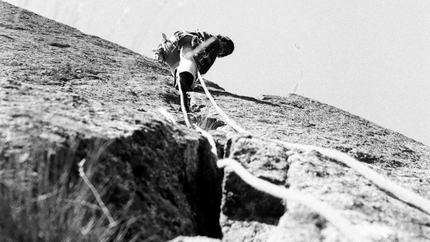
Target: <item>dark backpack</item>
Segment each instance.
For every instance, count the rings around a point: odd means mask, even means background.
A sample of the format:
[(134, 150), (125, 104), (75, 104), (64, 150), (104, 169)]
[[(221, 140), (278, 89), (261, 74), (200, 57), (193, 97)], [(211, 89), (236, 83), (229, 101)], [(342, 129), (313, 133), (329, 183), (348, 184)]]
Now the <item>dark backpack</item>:
[[(192, 48), (195, 48), (204, 42), (210, 39), (215, 37), (203, 31), (197, 29), (192, 31), (176, 31), (173, 36), (176, 37), (168, 39), (164, 33), (162, 34), (163, 38), (162, 43), (157, 47), (153, 49), (154, 54), (154, 58), (160, 62), (164, 62), (165, 55), (175, 49), (179, 49), (179, 47), (183, 45), (183, 41), (191, 41)], [(209, 53), (205, 52), (205, 47), (203, 44), (203, 48), (199, 49), (198, 50), (195, 55), (194, 58), (199, 66), (200, 66), (206, 63), (210, 63)]]
[(176, 31), (174, 34), (178, 42), (178, 45), (181, 46), (183, 45), (181, 41), (185, 41), (190, 39), (185, 37), (191, 37), (191, 41), (192, 47), (196, 47), (203, 42), (209, 39), (213, 36), (203, 31), (196, 29), (198, 30), (188, 31)]

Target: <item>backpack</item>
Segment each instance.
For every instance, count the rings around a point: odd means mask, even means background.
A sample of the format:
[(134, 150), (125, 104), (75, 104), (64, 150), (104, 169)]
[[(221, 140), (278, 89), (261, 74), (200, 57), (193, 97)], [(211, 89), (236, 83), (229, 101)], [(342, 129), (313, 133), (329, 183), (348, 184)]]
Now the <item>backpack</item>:
[(198, 30), (190, 31), (176, 31), (173, 35), (177, 38), (179, 46), (180, 45), (182, 45), (181, 40), (183, 40), (188, 36), (192, 38), (191, 40), (191, 44), (193, 48), (196, 47), (203, 42), (211, 37), (210, 35), (203, 31), (196, 29)]
[[(191, 37), (191, 44), (193, 48), (198, 46), (207, 40), (211, 39), (212, 36), (203, 31), (197, 29), (193, 31), (176, 31), (173, 36), (169, 40), (163, 32), (162, 34), (162, 43), (157, 46), (157, 47), (153, 49), (154, 55), (154, 59), (161, 63), (165, 63), (165, 57), (171, 53), (171, 52), (178, 51), (183, 44), (181, 41), (190, 40), (184, 37)], [(204, 49), (205, 45), (196, 51), (194, 58), (199, 65), (201, 65), (202, 61), (208, 58), (208, 56)]]

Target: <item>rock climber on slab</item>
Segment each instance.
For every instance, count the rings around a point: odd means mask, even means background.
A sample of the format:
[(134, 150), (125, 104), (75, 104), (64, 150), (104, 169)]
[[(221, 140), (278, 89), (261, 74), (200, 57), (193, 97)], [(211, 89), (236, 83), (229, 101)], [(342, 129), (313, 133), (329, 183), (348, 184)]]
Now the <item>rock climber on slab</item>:
[(177, 31), (169, 40), (164, 33), (163, 36), (163, 41), (158, 47), (154, 48), (154, 58), (160, 62), (165, 63), (169, 66), (173, 76), (174, 76), (174, 85), (182, 94), (182, 98), (186, 111), (189, 112), (188, 99), (186, 93), (190, 91), (194, 90), (195, 84), (197, 77), (197, 73), (204, 74), (208, 71), (215, 61), (217, 57), (223, 57), (231, 54), (234, 49), (234, 43), (229, 37), (222, 35), (212, 35), (206, 32), (199, 30), (195, 30), (193, 31)]

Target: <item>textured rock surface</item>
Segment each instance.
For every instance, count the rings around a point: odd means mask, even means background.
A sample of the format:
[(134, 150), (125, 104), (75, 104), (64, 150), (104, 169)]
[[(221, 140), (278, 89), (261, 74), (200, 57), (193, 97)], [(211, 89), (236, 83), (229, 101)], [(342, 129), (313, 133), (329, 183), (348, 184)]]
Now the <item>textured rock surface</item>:
[[(210, 241), (223, 236), (222, 241), (347, 241), (330, 223), (305, 207), (292, 201), (282, 201), (257, 191), (245, 184), (234, 173), (217, 170), (207, 140), (196, 132), (185, 127), (179, 108), (179, 99), (168, 70), (144, 57), (117, 45), (15, 7), (0, 1), (0, 134), (0, 189), (2, 202), (8, 202), (6, 195), (21, 192), (34, 199), (47, 200), (60, 189), (44, 190), (44, 182), (60, 182), (62, 189), (75, 191), (82, 184), (77, 171), (77, 163), (85, 157), (87, 173), (122, 229), (116, 241), (165, 241), (180, 236), (173, 241)], [(349, 154), (389, 179), (429, 199), (430, 195), (429, 147), (349, 113), (317, 101), (296, 95), (286, 97), (266, 96), (255, 98), (233, 94), (212, 83), (207, 83), (219, 106), (235, 121), (255, 135), (249, 136), (234, 134), (210, 105), (201, 88), (190, 94), (192, 109), (191, 120), (211, 132), (216, 139), (219, 157), (232, 157), (238, 160), (254, 175), (276, 184), (317, 197), (337, 210), (373, 241), (430, 241), (430, 216), (395, 199), (352, 170), (316, 152), (299, 152), (263, 139), (268, 138), (332, 148)], [(13, 223), (0, 222), (0, 240), (8, 241), (5, 233), (20, 234), (23, 239), (29, 232)], [(48, 239), (43, 232), (59, 221), (39, 223), (39, 241), (60, 241), (60, 239)], [(168, 124), (157, 110), (162, 106), (178, 120), (178, 125)], [(94, 197), (87, 190), (84, 201), (97, 207)], [(97, 209), (93, 209), (96, 216), (107, 226), (105, 216)], [(207, 237), (185, 237), (199, 235)]]
[[(117, 45), (92, 36), (85, 35), (77, 30), (0, 2), (0, 26), (1, 32), (0, 43), (0, 151), (1, 171), (0, 182), (13, 190), (26, 188), (33, 189), (48, 171), (55, 181), (66, 171), (71, 186), (79, 182), (76, 163), (86, 157), (91, 180), (103, 194), (103, 199), (115, 217), (121, 217), (120, 226), (128, 227), (127, 237), (131, 238), (137, 234), (152, 241), (164, 241), (179, 235), (204, 235), (217, 238), (221, 237), (221, 230), (218, 222), (221, 192), (219, 172), (211, 155), (209, 142), (197, 133), (179, 126), (173, 126), (162, 120), (154, 109), (176, 101), (177, 95), (167, 82), (168, 78), (165, 70), (154, 65), (145, 58)], [(29, 183), (27, 177), (32, 177), (34, 183)], [(37, 191), (41, 194), (53, 191)], [(132, 219), (132, 225), (125, 224)]]
[[(315, 196), (338, 210), (362, 232), (375, 241), (429, 241), (429, 215), (399, 201), (377, 187), (353, 170), (315, 152), (289, 152), (287, 148), (271, 142), (265, 141), (258, 137), (233, 137), (228, 142), (228, 148), (225, 154), (238, 160), (254, 175), (285, 187)], [(343, 111), (321, 103), (298, 96), (291, 95), (285, 98), (267, 96), (264, 100), (272, 100), (274, 105), (262, 112), (260, 117), (271, 116), (265, 119), (265, 132), (263, 136), (287, 141), (314, 144), (346, 152), (391, 180), (427, 198), (429, 197), (429, 173), (428, 168), (429, 148), (392, 131), (383, 128)], [(308, 209), (294, 202), (286, 201), (285, 214), (280, 217), (279, 225), (269, 233), (261, 232), (265, 237), (253, 240), (260, 241), (337, 241), (343, 238), (330, 224)], [(239, 239), (238, 231), (242, 231), (244, 238), (259, 228), (273, 226), (267, 222), (253, 226), (252, 232), (246, 227), (251, 223), (245, 218), (238, 218), (232, 210), (239, 212), (245, 208), (235, 209), (234, 203), (223, 202), (223, 229), (226, 241), (249, 241)], [(275, 207), (263, 199), (251, 200), (248, 194), (256, 191), (250, 188), (244, 191), (232, 186), (236, 181), (235, 177), (226, 172), (223, 200), (244, 201), (244, 207), (251, 206), (257, 213)], [(253, 130), (260, 122), (255, 125), (236, 114), (232, 113), (248, 130)], [(234, 226), (239, 226), (240, 230), (229, 231)], [(272, 128), (279, 132), (270, 132)]]

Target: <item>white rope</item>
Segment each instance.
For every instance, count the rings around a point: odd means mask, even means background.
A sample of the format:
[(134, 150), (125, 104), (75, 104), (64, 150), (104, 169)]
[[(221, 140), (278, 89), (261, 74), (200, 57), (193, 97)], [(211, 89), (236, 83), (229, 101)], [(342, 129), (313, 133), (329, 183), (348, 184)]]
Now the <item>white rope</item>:
[[(350, 241), (369, 241), (364, 237), (345, 219), (339, 215), (327, 205), (312, 197), (301, 194), (272, 184), (268, 182), (253, 176), (248, 172), (236, 161), (232, 159), (224, 159), (217, 162), (218, 167), (230, 167), (246, 182), (257, 189), (282, 199), (291, 199), (301, 203), (323, 216), (341, 231)], [(410, 205), (430, 214), (430, 201), (409, 190), (405, 189), (383, 177), (369, 168), (361, 164), (360, 162), (344, 153), (338, 151), (315, 146), (310, 146), (285, 142), (277, 140), (265, 139), (270, 141), (279, 143), (288, 146), (308, 151), (315, 150), (352, 168), (365, 177), (374, 183), (383, 190), (387, 191), (399, 199)], [(226, 115), (220, 107), (216, 103), (206, 86), (199, 72), (197, 72), (198, 77), (203, 88), (207, 96), (210, 100), (212, 104), (227, 124), (234, 128), (237, 132), (251, 135), (251, 133), (238, 125)], [(181, 106), (187, 126), (190, 127), (187, 114), (185, 108), (180, 81), (178, 81), (178, 85), (181, 97)], [(195, 126), (197, 130), (201, 132), (209, 141), (212, 147), (211, 151), (216, 156), (215, 144), (211, 135)]]
[[(304, 145), (263, 138), (263, 139), (282, 144), (299, 149), (308, 151), (312, 150), (316, 150), (323, 154), (336, 160), (348, 166), (353, 169), (376, 185), (381, 189), (388, 192), (400, 200), (430, 215), (430, 201), (413, 192), (398, 185), (377, 173), (371, 169), (361, 164), (361, 162), (353, 158), (348, 155), (338, 151), (321, 147)], [(214, 106), (226, 122), (230, 124), (235, 130), (242, 133), (251, 134), (251, 133), (243, 129), (230, 119), (217, 105), (207, 89), (201, 77), (199, 72), (198, 75), (206, 94)]]
[[(329, 206), (321, 202), (316, 198), (286, 189), (272, 184), (268, 182), (253, 176), (236, 161), (232, 159), (224, 159), (217, 162), (217, 167), (222, 168), (228, 166), (247, 183), (257, 189), (279, 198), (284, 199), (291, 199), (301, 203), (323, 216), (342, 232), (351, 241), (357, 242), (362, 241), (369, 241), (358, 232), (349, 221), (340, 216), (336, 211)], [(249, 132), (239, 126), (231, 120), (228, 117), (218, 106), (208, 90), (199, 72), (198, 74), (199, 79), (206, 94), (214, 106), (227, 123), (231, 125), (236, 131), (247, 134), (251, 134)], [(207, 137), (212, 147), (212, 153), (216, 155), (216, 150), (214, 151), (215, 144), (212, 137), (209, 133), (203, 131), (196, 126), (196, 129), (200, 131), (203, 135)]]
[(217, 148), (216, 150), (216, 145), (213, 138), (211, 134), (203, 130), (198, 126), (195, 123), (194, 126), (197, 131), (201, 132), (204, 137), (206, 137), (209, 142), (209, 143), (211, 146), (211, 152), (218, 160)]
[(315, 198), (311, 196), (307, 195), (278, 186), (259, 178), (255, 177), (251, 174), (236, 161), (232, 159), (223, 159), (216, 162), (219, 168), (227, 167), (230, 168), (248, 184), (259, 190), (281, 199), (292, 200), (296, 201), (306, 206), (321, 215), (331, 223), (351, 241), (358, 242), (365, 242), (370, 240), (363, 236), (349, 221), (344, 218), (337, 212), (329, 206)]
[(159, 108), (158, 111), (169, 121), (173, 124), (176, 124), (176, 120), (174, 118), (167, 110), (163, 108)]
[(226, 115), (223, 111), (216, 103), (206, 86), (199, 72), (197, 72), (200, 82), (207, 96), (210, 100), (212, 104), (225, 121), (227, 123), (231, 126), (238, 132), (240, 133), (251, 134), (250, 132), (242, 128), (238, 125)]
[[(337, 212), (329, 206), (315, 198), (309, 195), (305, 195), (301, 193), (279, 186), (258, 178), (249, 173), (241, 164), (233, 159), (223, 159), (217, 161), (217, 167), (222, 168), (227, 167), (231, 169), (248, 184), (259, 190), (281, 199), (292, 200), (296, 201), (306, 206), (310, 209), (318, 213), (330, 222), (351, 241), (356, 242), (365, 242), (369, 240), (359, 233), (349, 221), (344, 218)], [(196, 130), (202, 133), (203, 136), (207, 138), (211, 146), (211, 151), (214, 157), (217, 158), (217, 152), (214, 140), (211, 134), (203, 130), (196, 125), (194, 125)]]
[(324, 155), (336, 160), (344, 164), (353, 169), (372, 182), (376, 185), (381, 189), (388, 192), (393, 196), (406, 203), (430, 215), (430, 201), (413, 192), (398, 185), (379, 174), (363, 164), (354, 158), (346, 154), (339, 151), (310, 145), (304, 145), (279, 141), (280, 140), (265, 139), (267, 140), (281, 144), (289, 147), (294, 148), (305, 151), (310, 151), (315, 150), (319, 152)]

